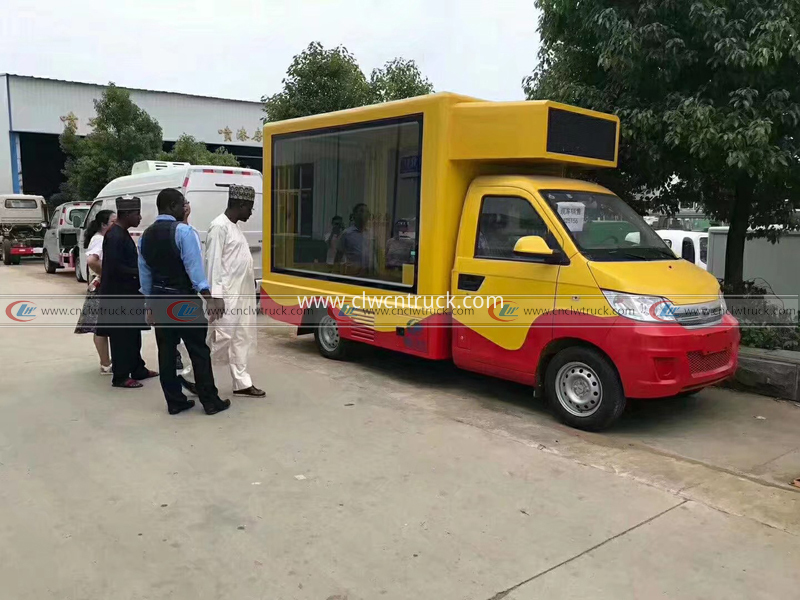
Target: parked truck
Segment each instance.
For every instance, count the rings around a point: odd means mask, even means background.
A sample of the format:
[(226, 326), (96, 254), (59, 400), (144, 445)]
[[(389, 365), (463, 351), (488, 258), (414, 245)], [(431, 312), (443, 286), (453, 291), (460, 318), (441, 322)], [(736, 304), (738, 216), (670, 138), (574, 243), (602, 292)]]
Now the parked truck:
[(42, 196), (19, 194), (0, 194), (0, 245), (4, 265), (19, 264), (22, 257), (27, 256), (39, 256), (42, 252), (44, 227), (47, 219), (46, 204)]
[(691, 393), (729, 377), (736, 369), (739, 335), (736, 320), (728, 315), (716, 278), (675, 255), (635, 211), (611, 191), (592, 182), (564, 177), (566, 168), (614, 168), (617, 162), (619, 120), (614, 116), (547, 101), (495, 103), (448, 93), (405, 100), (264, 125), (264, 261), (261, 305), (268, 315), (298, 326), (298, 334), (314, 334), (321, 355), (341, 360), (356, 342), (438, 360), (452, 360), (461, 368), (527, 384), (544, 395), (558, 417), (574, 427), (596, 430), (609, 426), (622, 414), (627, 398), (658, 398)]

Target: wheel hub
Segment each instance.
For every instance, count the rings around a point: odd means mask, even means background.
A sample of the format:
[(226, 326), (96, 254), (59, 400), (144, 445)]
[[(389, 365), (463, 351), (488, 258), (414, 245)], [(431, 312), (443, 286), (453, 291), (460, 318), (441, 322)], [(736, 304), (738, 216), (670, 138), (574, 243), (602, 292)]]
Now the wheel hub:
[(595, 371), (585, 363), (573, 362), (562, 366), (556, 377), (556, 394), (561, 405), (571, 414), (581, 417), (587, 417), (595, 413), (599, 408), (602, 401), (602, 385)]
[(324, 316), (320, 323), (320, 342), (325, 349), (330, 352), (335, 351), (339, 344), (340, 338), (338, 328), (336, 321), (329, 316)]

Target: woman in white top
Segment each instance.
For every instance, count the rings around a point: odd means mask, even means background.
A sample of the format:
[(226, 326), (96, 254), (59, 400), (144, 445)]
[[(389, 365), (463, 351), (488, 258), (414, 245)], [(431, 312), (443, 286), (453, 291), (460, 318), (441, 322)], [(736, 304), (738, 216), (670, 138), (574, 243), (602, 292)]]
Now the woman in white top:
[(105, 375), (112, 375), (108, 338), (96, 335), (96, 329), (99, 306), (99, 299), (96, 291), (99, 285), (102, 272), (103, 242), (103, 237), (106, 232), (116, 221), (116, 214), (109, 210), (100, 210), (87, 229), (85, 238), (88, 242), (85, 254), (86, 261), (90, 274), (87, 293), (82, 312), (74, 332), (79, 334), (88, 333), (94, 334), (94, 342), (100, 361), (100, 374)]

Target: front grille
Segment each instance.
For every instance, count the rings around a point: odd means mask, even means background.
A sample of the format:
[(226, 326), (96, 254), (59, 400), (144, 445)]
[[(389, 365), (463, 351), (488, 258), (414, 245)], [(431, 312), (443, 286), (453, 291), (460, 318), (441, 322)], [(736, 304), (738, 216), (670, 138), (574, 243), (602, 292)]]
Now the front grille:
[(672, 311), (677, 323), (685, 327), (701, 327), (714, 325), (720, 323), (724, 314), (720, 300), (716, 300), (708, 303), (678, 306)]
[(731, 352), (729, 347), (724, 350), (707, 354), (697, 351), (688, 352), (688, 359), (692, 375), (714, 371), (729, 365)]

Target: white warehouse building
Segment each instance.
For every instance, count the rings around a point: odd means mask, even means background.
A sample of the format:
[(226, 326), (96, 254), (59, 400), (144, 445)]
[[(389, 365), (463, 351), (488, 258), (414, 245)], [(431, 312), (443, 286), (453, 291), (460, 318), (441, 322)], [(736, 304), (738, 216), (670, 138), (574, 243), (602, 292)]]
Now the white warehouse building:
[[(80, 136), (91, 132), (89, 120), (95, 116), (93, 101), (101, 97), (106, 86), (0, 73), (0, 193), (24, 193), (41, 195), (48, 199), (59, 190), (65, 158), (59, 146), (58, 138), (66, 123), (74, 123)], [(237, 157), (241, 165), (262, 170), (261, 119), (264, 115), (261, 102), (233, 100), (176, 93), (126, 88), (130, 91), (132, 100), (159, 122), (163, 132), (164, 149), (169, 150), (180, 135), (186, 133), (206, 143), (211, 151), (222, 146)]]

